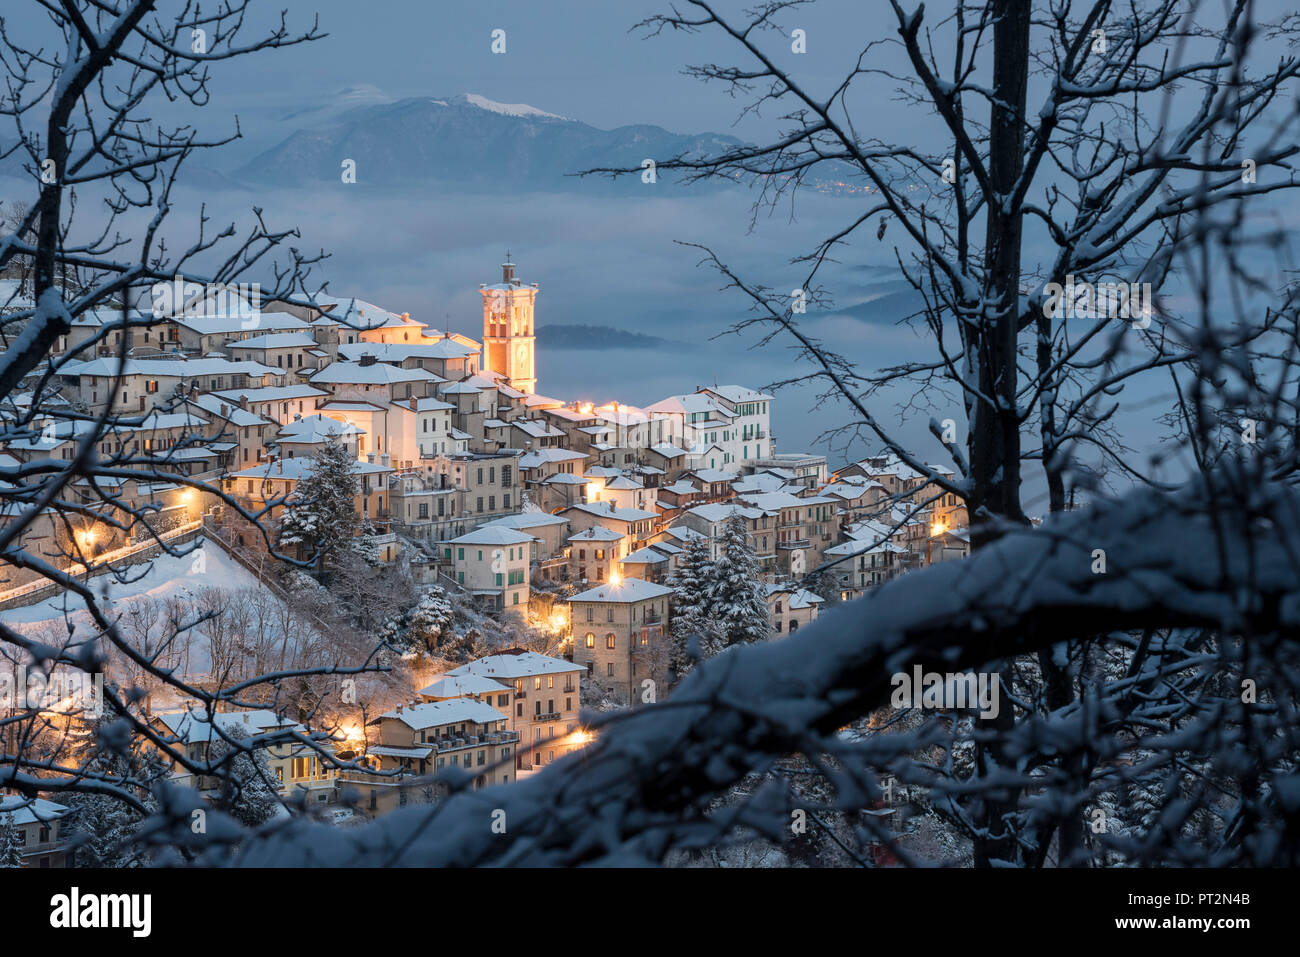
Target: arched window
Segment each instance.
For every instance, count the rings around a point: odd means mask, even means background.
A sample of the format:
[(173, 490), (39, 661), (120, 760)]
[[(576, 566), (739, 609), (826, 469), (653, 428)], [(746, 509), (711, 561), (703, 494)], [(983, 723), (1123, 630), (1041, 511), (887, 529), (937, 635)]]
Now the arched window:
[(606, 634), (607, 649), (615, 649), (616, 645), (616, 636), (612, 633)]
[(586, 648), (595, 648), (595, 637), (593, 633), (587, 633), (585, 637)]

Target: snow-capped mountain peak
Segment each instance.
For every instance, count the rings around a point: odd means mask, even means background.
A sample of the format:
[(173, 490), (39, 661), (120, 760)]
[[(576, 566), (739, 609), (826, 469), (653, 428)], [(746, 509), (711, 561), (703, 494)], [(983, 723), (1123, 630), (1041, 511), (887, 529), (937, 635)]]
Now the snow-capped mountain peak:
[(536, 117), (565, 120), (569, 118), (541, 110), (526, 104), (507, 104), (494, 101), (477, 94), (468, 93), (463, 95), (464, 101), (473, 106), (499, 114), (518, 117)]

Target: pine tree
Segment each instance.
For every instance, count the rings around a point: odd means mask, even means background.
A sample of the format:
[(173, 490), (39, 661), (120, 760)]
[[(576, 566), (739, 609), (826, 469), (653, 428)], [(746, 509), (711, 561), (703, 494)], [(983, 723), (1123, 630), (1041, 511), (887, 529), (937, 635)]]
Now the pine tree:
[(473, 659), (477, 645), (473, 635), (457, 636), (453, 627), (454, 611), (451, 601), (444, 590), (436, 586), (420, 597), (416, 604), (403, 612), (389, 616), (381, 630), (380, 638), (386, 645), (404, 656), (429, 655), (462, 664)]
[(280, 522), (279, 545), (283, 548), (301, 547), (305, 552), (317, 556), (317, 571), (324, 568), (329, 560), (344, 547), (351, 546), (359, 525), (354, 499), (359, 493), (355, 458), (335, 435), (318, 449), (306, 476), (300, 480), (286, 502)]
[(451, 603), (442, 589), (435, 587), (422, 596), (410, 613), (410, 631), (414, 640), (420, 642), (428, 649), (432, 650), (438, 647), (449, 633), (453, 618), (453, 611)]
[(695, 616), (707, 608), (707, 575), (711, 564), (708, 539), (701, 537), (688, 540), (675, 571), (666, 583), (674, 589), (673, 606), (674, 618)]
[(708, 616), (722, 628), (725, 646), (765, 641), (770, 635), (770, 626), (761, 568), (750, 546), (747, 526), (742, 516), (734, 512), (724, 527), (721, 539), (721, 554), (712, 567), (707, 584)]
[(22, 846), (18, 840), (18, 827), (13, 821), (12, 812), (0, 816), (0, 868), (17, 868), (22, 866)]
[(215, 734), (208, 748), (208, 761), (215, 766), (234, 750), (235, 754), (223, 766), (225, 777), (221, 791), (220, 805), (244, 826), (255, 827), (275, 817), (281, 806), (279, 795), (273, 783), (276, 779), (269, 765), (266, 751), (262, 749), (251, 750), (236, 748)]
[[(146, 817), (131, 805), (109, 794), (73, 792), (65, 799), (70, 811), (63, 826), (71, 837), (77, 866), (110, 867), (135, 867), (147, 862), (135, 842), (135, 836)], [(132, 736), (130, 723), (113, 715), (102, 714), (90, 720), (80, 743), (73, 747), (72, 754), (84, 771), (111, 782), (120, 781), (150, 812), (158, 808), (155, 796), (145, 785), (165, 775), (165, 770), (150, 751), (143, 750)]]
[(377, 542), (377, 534), (375, 528), (367, 519), (358, 524), (356, 536), (348, 543), (347, 547), (368, 566), (373, 568), (380, 564), (380, 548)]
[(765, 590), (759, 565), (749, 545), (747, 528), (743, 517), (734, 513), (724, 527), (720, 540), (720, 556), (711, 561), (709, 540), (702, 538), (690, 540), (668, 585), (674, 588), (672, 634), (673, 664), (678, 677), (686, 674), (696, 660), (709, 659), (729, 646), (765, 640), (770, 634)]

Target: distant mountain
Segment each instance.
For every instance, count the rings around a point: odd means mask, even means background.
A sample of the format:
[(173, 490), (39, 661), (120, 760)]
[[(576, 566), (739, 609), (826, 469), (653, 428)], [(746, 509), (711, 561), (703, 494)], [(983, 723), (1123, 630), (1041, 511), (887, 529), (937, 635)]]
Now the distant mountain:
[(654, 336), (621, 330), (607, 326), (580, 324), (550, 324), (537, 326), (536, 333), (538, 345), (558, 349), (591, 350), (618, 349), (652, 349), (674, 346), (675, 342)]
[[(736, 138), (715, 133), (677, 134), (651, 125), (633, 125), (604, 130), (524, 104), (502, 104), (471, 93), (447, 98), (416, 97), (386, 103), (379, 92), (368, 89), (350, 91), (354, 100), (363, 102), (326, 121), (298, 130), (239, 169), (235, 177), (248, 183), (267, 185), (305, 185), (339, 181), (344, 159), (355, 160), (358, 185), (396, 189), (416, 184), (441, 184), (503, 191), (597, 189), (610, 187), (607, 178), (588, 177), (583, 182), (568, 174), (595, 167), (640, 167), (644, 159), (664, 160), (680, 154), (707, 155), (742, 143)], [(620, 178), (617, 189), (644, 188), (639, 175)], [(313, 109), (284, 118), (312, 118)], [(658, 172), (661, 183), (675, 176)]]

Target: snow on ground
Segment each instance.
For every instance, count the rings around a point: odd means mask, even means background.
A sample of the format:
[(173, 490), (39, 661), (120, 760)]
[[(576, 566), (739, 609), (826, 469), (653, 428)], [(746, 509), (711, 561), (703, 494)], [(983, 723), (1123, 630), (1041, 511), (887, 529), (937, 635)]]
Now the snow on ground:
[[(199, 539), (201, 546), (181, 557), (164, 555), (123, 570), (124, 582), (118, 582), (111, 573), (93, 578), (94, 591), (99, 595), (107, 588), (108, 601), (103, 604), (105, 608), (128, 608), (132, 600), (144, 597), (163, 599), (178, 595), (192, 594), (208, 588), (238, 589), (259, 587), (257, 579), (218, 547)], [(67, 616), (75, 623), (88, 620), (82, 598), (66, 592), (32, 605), (0, 610), (0, 621), (22, 632), (24, 625), (37, 625)]]
[[(193, 596), (207, 589), (221, 589), (231, 594), (259, 590), (273, 601), (279, 600), (261, 588), (256, 578), (218, 547), (198, 539), (200, 546), (179, 557), (166, 555), (123, 569), (122, 582), (109, 573), (93, 579), (94, 591), (101, 596), (101, 607), (111, 619), (122, 621), (131, 634), (129, 615), (134, 604)], [(32, 605), (0, 611), (0, 621), (16, 631), (51, 641), (51, 631), (79, 636), (97, 632), (82, 599), (70, 593), (63, 593)], [(173, 647), (177, 656), (167, 666), (175, 669), (178, 676), (188, 681), (203, 681), (210, 677), (212, 666), (209, 644), (203, 624), (199, 624), (185, 632)], [(165, 619), (156, 619), (150, 631), (156, 627), (158, 638), (169, 627)], [(165, 696), (154, 701), (155, 706), (165, 706), (169, 703)]]

